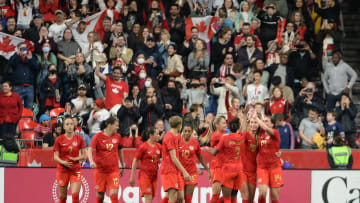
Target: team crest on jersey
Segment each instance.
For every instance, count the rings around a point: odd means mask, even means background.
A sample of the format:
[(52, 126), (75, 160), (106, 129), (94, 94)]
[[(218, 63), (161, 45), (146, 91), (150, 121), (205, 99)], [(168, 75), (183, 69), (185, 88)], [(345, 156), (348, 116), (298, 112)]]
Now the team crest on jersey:
[(189, 147), (190, 150), (194, 150), (194, 148), (192, 145), (190, 146)]
[(112, 139), (112, 143), (114, 144), (117, 143), (117, 139)]
[(77, 146), (78, 144), (76, 141), (72, 143), (73, 146)]
[(147, 192), (151, 192), (151, 188), (147, 188)]
[(265, 139), (268, 140), (270, 139), (270, 136), (266, 136)]
[(99, 185), (97, 185), (96, 184), (95, 189), (99, 189)]
[(59, 184), (63, 184), (63, 180), (59, 180)]
[(156, 153), (159, 154), (160, 154), (160, 150), (156, 150)]

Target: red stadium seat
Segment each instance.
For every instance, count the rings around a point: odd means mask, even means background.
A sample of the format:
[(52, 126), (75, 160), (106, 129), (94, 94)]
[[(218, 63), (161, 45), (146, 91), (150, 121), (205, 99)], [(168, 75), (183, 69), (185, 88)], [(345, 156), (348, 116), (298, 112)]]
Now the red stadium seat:
[(20, 120), (31, 120), (32, 122), (33, 118), (33, 111), (29, 109), (25, 108), (23, 108), (22, 116), (21, 116)]
[(52, 123), (52, 127), (54, 128), (57, 121), (57, 116), (65, 111), (65, 109), (63, 108), (55, 108), (51, 110), (49, 114), (51, 118)]
[(31, 120), (20, 120), (18, 124), (18, 132), (21, 134), (23, 130), (34, 130), (35, 128), (38, 124), (38, 123)]
[[(24, 129), (21, 133), (20, 135), (20, 139), (27, 140), (22, 142), (22, 146), (25, 146), (25, 148), (36, 148), (35, 143), (34, 141), (30, 141), (32, 140), (36, 139), (35, 138), (36, 133), (32, 130), (28, 129)], [(36, 147), (39, 148), (41, 148), (41, 146)]]

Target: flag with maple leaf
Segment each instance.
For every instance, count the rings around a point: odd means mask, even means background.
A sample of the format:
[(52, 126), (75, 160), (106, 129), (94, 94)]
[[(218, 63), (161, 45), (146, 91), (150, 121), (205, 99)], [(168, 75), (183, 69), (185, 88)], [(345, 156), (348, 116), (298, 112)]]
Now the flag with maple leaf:
[[(94, 31), (96, 25), (99, 23), (101, 24), (103, 22), (99, 21), (101, 16), (103, 12), (100, 12), (96, 13), (81, 20), (85, 22), (87, 26), (86, 27), (85, 31), (83, 32), (88, 33), (90, 33), (88, 32)], [(76, 29), (79, 22), (76, 23), (72, 26), (71, 27), (72, 30), (74, 30)]]
[[(6, 59), (10, 59), (10, 58), (16, 51), (17, 45), (21, 42), (25, 42), (27, 45), (29, 50), (33, 49), (33, 47), (30, 43), (26, 43), (27, 40), (0, 32), (0, 55), (6, 58)], [(29, 47), (30, 46), (32, 47)]]
[(209, 42), (212, 39), (216, 32), (215, 25), (219, 17), (209, 16), (205, 16), (207, 17), (197, 17), (187, 18), (186, 23), (186, 38), (188, 41), (191, 37), (191, 28), (195, 26), (196, 27), (199, 29), (199, 38), (205, 41), (205, 42)]

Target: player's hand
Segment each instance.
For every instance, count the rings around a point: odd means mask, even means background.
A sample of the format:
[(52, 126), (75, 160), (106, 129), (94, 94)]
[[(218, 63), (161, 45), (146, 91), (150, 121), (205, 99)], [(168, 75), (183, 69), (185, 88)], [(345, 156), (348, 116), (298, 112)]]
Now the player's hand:
[(203, 171), (202, 170), (198, 168), (198, 175), (203, 175)]
[(191, 180), (190, 175), (186, 172), (183, 174), (185, 181), (190, 181)]
[(120, 176), (121, 178), (124, 174), (124, 170), (123, 167), (120, 171)]
[(135, 184), (135, 182), (134, 177), (131, 177), (129, 181), (129, 185), (133, 187)]
[(281, 152), (279, 151), (274, 154), (279, 158), (281, 157)]
[(62, 165), (64, 165), (66, 167), (70, 168), (72, 166), (72, 162), (64, 161), (63, 161)]
[(90, 168), (96, 168), (96, 164), (94, 162), (90, 162)]

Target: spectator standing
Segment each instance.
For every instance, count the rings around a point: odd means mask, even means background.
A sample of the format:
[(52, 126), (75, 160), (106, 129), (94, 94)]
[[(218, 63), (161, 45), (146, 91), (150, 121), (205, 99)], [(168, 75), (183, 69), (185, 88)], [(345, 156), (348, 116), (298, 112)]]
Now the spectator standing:
[(269, 72), (270, 74), (269, 85), (272, 80), (273, 82), (274, 77), (279, 76), (281, 79), (281, 83), (286, 86), (293, 87), (294, 79), (294, 77), (293, 68), (289, 65), (288, 60), (288, 55), (284, 53), (281, 53), (280, 56), (280, 63), (278, 64), (274, 64), (270, 65), (267, 69)]
[(181, 116), (182, 108), (183, 107), (181, 98), (180, 97), (180, 93), (178, 89), (176, 89), (176, 86), (174, 81), (170, 80), (167, 84), (167, 85), (162, 91), (162, 98), (165, 108), (165, 114), (164, 118), (165, 122), (165, 126), (167, 130), (170, 130), (169, 118), (173, 116)]
[(314, 83), (310, 82), (306, 85), (306, 87), (302, 89), (297, 97), (296, 96), (295, 103), (295, 107), (296, 111), (300, 117), (300, 119), (301, 119), (305, 118), (308, 114), (309, 109), (316, 108), (318, 113), (323, 113), (325, 110), (322, 99), (315, 95), (315, 87)]
[(244, 23), (251, 23), (251, 18), (255, 16), (251, 10), (250, 5), (248, 1), (242, 1), (240, 4), (240, 10), (237, 15), (236, 18), (235, 24), (236, 31), (239, 33), (242, 28)]
[(126, 43), (126, 39), (125, 36), (121, 35), (118, 37), (113, 39), (113, 44), (111, 48), (110, 49), (110, 59), (113, 60), (120, 60), (124, 62), (127, 66), (130, 63), (134, 53), (132, 49), (127, 47)]
[(169, 55), (168, 59), (168, 63), (164, 71), (164, 74), (168, 76), (169, 78), (179, 82), (183, 83), (185, 80), (183, 76), (184, 71), (184, 67), (182, 61), (181, 56), (176, 53), (177, 49), (175, 44), (170, 44), (168, 47), (168, 55)]
[(210, 92), (213, 94), (218, 96), (218, 105), (217, 112), (216, 116), (218, 117), (222, 116), (227, 119), (227, 111), (225, 103), (227, 99), (229, 104), (234, 97), (240, 98), (239, 97), (239, 91), (238, 87), (234, 84), (236, 79), (235, 76), (231, 75), (227, 75), (224, 80), (219, 81), (216, 88), (215, 85), (217, 78), (213, 78), (211, 81), (210, 86)]
[(207, 72), (210, 64), (210, 57), (208, 52), (207, 49), (205, 41), (198, 39), (195, 43), (194, 50), (188, 55), (187, 60), (187, 69), (190, 70), (188, 74), (187, 73), (188, 77), (197, 77), (201, 76), (206, 75)]
[(334, 19), (334, 23), (339, 24), (340, 22), (340, 5), (338, 0), (329, 0), (325, 1), (325, 5), (324, 7), (320, 8), (317, 2), (319, 2), (319, 0), (318, 1), (314, 3), (314, 11), (322, 17), (322, 19)]
[(279, 131), (281, 140), (280, 145), (280, 149), (293, 149), (294, 147), (294, 137), (291, 125), (284, 120), (284, 115), (280, 113), (276, 113), (274, 116), (275, 122), (275, 128)]
[(216, 73), (217, 77), (221, 78), (225, 78), (225, 76), (230, 74), (234, 75), (233, 66), (234, 68), (234, 62), (233, 55), (230, 53), (226, 53), (228, 54), (225, 54), (224, 62), (220, 67), (217, 74)]
[(231, 29), (226, 27), (223, 27), (219, 32), (218, 36), (219, 38), (217, 42), (213, 43), (212, 47), (211, 56), (212, 62), (214, 65), (214, 70), (211, 70), (211, 72), (214, 71), (213, 74), (214, 75), (217, 73), (220, 68), (221, 64), (224, 62), (225, 56), (228, 53), (234, 53), (234, 46), (231, 42)]
[(267, 46), (269, 41), (274, 40), (276, 39), (278, 30), (278, 24), (282, 22), (282, 18), (276, 14), (277, 12), (277, 8), (275, 4), (276, 3), (271, 3), (267, 4), (264, 4), (265, 6), (262, 11), (259, 12), (258, 17), (261, 21), (260, 32), (260, 37), (264, 50), (267, 50)]
[(243, 64), (244, 67), (247, 68), (257, 60), (255, 59), (264, 59), (263, 54), (255, 45), (256, 39), (257, 38), (252, 35), (249, 35), (245, 37), (246, 45), (246, 47), (242, 47), (237, 53), (237, 58), (236, 62), (242, 64)]
[(112, 78), (108, 76), (107, 76), (100, 72), (100, 68), (99, 63), (96, 63), (96, 74), (101, 80), (105, 81), (106, 91), (106, 93), (105, 108), (109, 110), (110, 109), (117, 104), (121, 104), (123, 103), (123, 99), (127, 97), (129, 93), (129, 89), (128, 84), (121, 79), (122, 75), (121, 68), (119, 67), (114, 67), (112, 70)]
[(266, 107), (266, 109), (265, 111), (267, 115), (273, 115), (279, 113), (283, 115), (284, 116), (283, 120), (288, 121), (289, 121), (289, 104), (287, 100), (283, 98), (283, 94), (280, 88), (278, 87), (276, 87), (272, 89), (272, 95), (271, 99), (269, 103)]
[(130, 127), (134, 125), (137, 125), (139, 120), (141, 117), (138, 107), (134, 106), (134, 102), (132, 98), (128, 97), (124, 99), (124, 105), (121, 106), (117, 113), (117, 116), (120, 122), (119, 123), (119, 134), (120, 132), (122, 136), (126, 136), (128, 137), (131, 132), (129, 131), (131, 131)]
[(6, 29), (5, 27), (2, 31), (7, 34), (12, 35), (16, 32), (17, 28), (16, 23), (16, 18), (13, 16), (11, 16), (7, 18), (6, 21)]
[(25, 39), (29, 40), (35, 43), (35, 42), (39, 41), (39, 33), (40, 29), (42, 26), (44, 22), (43, 23), (43, 18), (41, 14), (35, 14), (31, 23), (30, 24), (30, 28), (25, 30), (23, 35)]
[(63, 37), (64, 32), (67, 27), (64, 21), (65, 17), (65, 13), (61, 10), (56, 10), (55, 13), (56, 23), (52, 24), (49, 28), (49, 34), (48, 36), (53, 38), (55, 41), (57, 43), (61, 41)]
[(346, 140), (351, 148), (358, 148), (358, 147), (356, 143), (356, 132), (355, 117), (356, 119), (357, 110), (356, 105), (352, 102), (350, 98), (347, 94), (343, 94), (340, 101), (340, 105), (336, 109), (337, 113), (337, 117), (336, 120), (340, 122), (343, 126), (344, 127), (345, 135)]
[(24, 108), (32, 109), (34, 101), (34, 83), (36, 74), (39, 68), (38, 64), (35, 58), (30, 50), (29, 51), (25, 42), (22, 42), (17, 45), (17, 52), (10, 58), (9, 63), (10, 67), (12, 68), (12, 72), (10, 76), (12, 84), (14, 85), (14, 91), (18, 93), (21, 97), (24, 103)]
[(140, 106), (140, 113), (143, 118), (143, 126), (144, 130), (145, 128), (153, 126), (158, 119), (161, 119), (164, 113), (164, 106), (161, 100), (157, 95), (155, 89), (150, 87), (146, 89), (146, 99), (143, 100)]
[(333, 111), (328, 111), (326, 115), (326, 120), (327, 122), (325, 126), (326, 134), (326, 143), (327, 149), (331, 147), (334, 141), (336, 135), (337, 136), (341, 136), (342, 139), (345, 140), (344, 128), (343, 127), (340, 123), (336, 121), (336, 110), (331, 110)]
[(341, 100), (342, 93), (349, 94), (350, 90), (355, 83), (357, 78), (357, 73), (346, 63), (342, 59), (342, 54), (338, 51), (333, 54), (332, 63), (327, 63), (323, 64), (325, 71), (323, 79), (323, 83), (324, 89), (327, 94), (327, 109), (332, 110), (335, 106), (337, 102)]
[[(185, 39), (182, 45), (181, 50), (179, 53), (184, 57), (189, 57), (188, 56), (192, 51), (194, 51), (195, 44), (199, 38), (199, 29), (195, 26), (191, 28), (190, 39), (186, 40)], [(186, 59), (188, 58), (184, 58)]]
[(255, 70), (253, 74), (253, 82), (254, 83), (250, 84), (250, 78), (246, 78), (246, 83), (243, 89), (243, 95), (247, 100), (246, 104), (250, 104), (256, 102), (264, 102), (265, 100), (269, 100), (269, 97), (268, 88), (264, 86), (260, 83), (262, 75), (262, 72), (258, 70)]
[[(232, 0), (226, 0), (222, 1), (224, 2), (221, 8), (223, 10), (227, 13), (227, 18), (232, 21), (233, 24), (235, 24), (235, 22), (236, 22), (238, 13), (237, 10), (234, 6), (234, 4)], [(215, 16), (219, 16), (219, 12), (220, 8), (216, 11)], [(242, 5), (241, 3), (240, 5)]]
[(2, 92), (0, 92), (0, 138), (2, 139), (8, 134), (12, 136), (15, 136), (16, 132), (16, 127), (19, 120), (22, 114), (23, 109), (23, 105), (19, 94), (15, 92), (13, 92), (11, 83), (8, 81), (6, 81), (2, 83)]
[(265, 0), (264, 3), (264, 5), (275, 4), (276, 8), (277, 11), (280, 16), (284, 18), (287, 18), (288, 14), (288, 8), (287, 1), (285, 0)]
[[(241, 34), (237, 35), (234, 40), (234, 44), (237, 52), (238, 51), (239, 51), (241, 47), (246, 46), (246, 43), (245, 36), (250, 35), (252, 30), (251, 25), (250, 23), (243, 23), (241, 30)], [(262, 45), (260, 40), (258, 36), (257, 35), (253, 35), (256, 37), (256, 41), (255, 46), (261, 51), (263, 51)]]
[(314, 144), (313, 138), (316, 133), (320, 133), (321, 137), (325, 135), (325, 130), (317, 109), (313, 108), (308, 111), (308, 117), (302, 119), (299, 128), (299, 135), (302, 140), (302, 148), (305, 149), (312, 149)]
[(94, 102), (92, 98), (86, 96), (87, 90), (86, 86), (84, 84), (80, 84), (78, 87), (78, 91), (77, 92), (78, 96), (70, 101), (73, 104), (74, 108), (74, 114), (77, 114), (83, 118), (83, 120), (87, 120), (92, 107)]
[(50, 44), (45, 42), (44, 44), (43, 42), (42, 48), (40, 54), (36, 54), (36, 57), (40, 67), (39, 73), (37, 74), (36, 83), (37, 87), (40, 87), (41, 85), (41, 84), (47, 76), (48, 74), (48, 70), (49, 66), (53, 64), (53, 65), (57, 66), (57, 60), (56, 55), (52, 52)]
[(183, 19), (180, 15), (180, 6), (177, 4), (172, 4), (169, 11), (170, 15), (167, 19), (168, 20), (168, 24), (170, 28), (170, 36), (171, 36), (170, 40), (178, 45), (180, 45), (183, 41), (185, 34), (185, 24), (184, 17)]
[(288, 86), (284, 85), (281, 81), (281, 80), (280, 76), (274, 76), (271, 82), (273, 87), (270, 90), (270, 97), (272, 97), (273, 90), (272, 89), (276, 87), (280, 88), (282, 92), (283, 98), (287, 100), (289, 103), (289, 105), (293, 105), (294, 103), (294, 94), (292, 89)]
[(40, 94), (39, 100), (40, 104), (40, 114), (44, 113), (47, 110), (51, 111), (51, 109), (60, 107), (60, 102), (63, 89), (62, 83), (60, 78), (58, 78), (57, 74), (57, 70), (55, 65), (52, 65), (48, 66), (48, 73), (47, 77), (43, 80), (39, 90)]
[(91, 138), (97, 133), (101, 132), (101, 131), (100, 127), (102, 122), (106, 120), (110, 117), (110, 113), (105, 109), (105, 105), (103, 100), (102, 99), (98, 99), (94, 101), (93, 109), (90, 113), (89, 115), (89, 119), (87, 121), (87, 125), (89, 129), (89, 133)]
[(14, 2), (17, 10), (17, 23), (19, 28), (26, 29), (30, 27), (30, 24), (33, 17), (33, 11), (38, 10), (39, 8), (39, 1), (35, 0), (31, 1), (16, 1)]
[(190, 83), (188, 87), (187, 88), (187, 84), (185, 83), (181, 93), (181, 99), (185, 100), (186, 104), (186, 108), (188, 112), (190, 111), (190, 107), (194, 104), (198, 104), (203, 106), (203, 108), (207, 108), (209, 104), (209, 102), (206, 91), (205, 91), (201, 88), (200, 87), (200, 82), (198, 78), (193, 78)]

